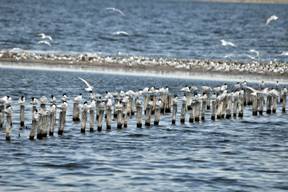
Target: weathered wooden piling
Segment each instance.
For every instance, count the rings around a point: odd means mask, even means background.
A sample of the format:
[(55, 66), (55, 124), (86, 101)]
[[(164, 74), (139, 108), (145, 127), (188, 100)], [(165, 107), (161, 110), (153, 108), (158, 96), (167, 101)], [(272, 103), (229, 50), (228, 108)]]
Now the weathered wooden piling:
[(267, 114), (271, 114), (272, 99), (272, 97), (269, 93), (269, 95), (267, 95), (266, 100), (266, 112)]
[(177, 109), (177, 105), (178, 99), (177, 95), (174, 95), (173, 99), (172, 100), (172, 125), (175, 125), (176, 123), (176, 119)]
[(167, 101), (165, 111), (165, 113), (171, 113), (171, 110), (172, 98), (170, 94), (167, 94)]
[(104, 99), (103, 101), (100, 97), (99, 100), (100, 98), (100, 102), (98, 106), (98, 114), (97, 125), (97, 129), (98, 131), (102, 131), (102, 123), (104, 115), (105, 108), (105, 104)]
[(56, 123), (56, 109), (57, 111), (56, 103), (53, 102), (50, 107), (49, 116), (50, 114), (50, 119), (49, 132), (49, 136), (53, 136), (54, 135), (54, 131)]
[(107, 130), (111, 130), (111, 120), (112, 106), (113, 104), (111, 99), (109, 97), (106, 102), (106, 128)]
[(185, 123), (185, 119), (186, 113), (187, 109), (186, 111), (187, 104), (186, 106), (187, 102), (187, 99), (185, 94), (182, 99), (181, 111), (180, 116), (180, 123), (183, 124)]
[(151, 126), (151, 114), (153, 102), (153, 101), (152, 97), (148, 103), (147, 102), (146, 113), (145, 126), (147, 126), (147, 127)]
[(233, 105), (232, 101), (233, 93), (231, 93), (227, 95), (226, 100), (226, 119), (230, 119), (231, 118), (232, 108), (233, 110)]
[(161, 99), (158, 99), (157, 103), (156, 101), (155, 109), (154, 124), (154, 125), (158, 126), (160, 121), (161, 111), (161, 107), (162, 103)]
[(86, 101), (85, 101), (82, 108), (81, 121), (81, 133), (85, 133), (86, 131), (87, 118), (87, 114), (89, 110), (89, 107)]
[(243, 118), (244, 114), (244, 91), (240, 91), (238, 96), (237, 99), (237, 110), (238, 116), (239, 118)]
[(117, 115), (117, 129), (122, 129), (122, 125), (123, 111), (122, 112), (123, 108), (122, 101), (119, 100), (115, 105), (115, 112)]
[(12, 124), (12, 115), (13, 111), (11, 106), (9, 103), (6, 107), (5, 111), (6, 115), (6, 127), (5, 132), (6, 136), (6, 140), (9, 141), (11, 140), (11, 136)]
[(265, 99), (264, 101), (264, 96), (263, 95), (259, 95), (257, 98), (258, 107), (258, 111), (259, 115), (263, 115), (264, 105)]
[(213, 120), (213, 122), (216, 118), (216, 100), (211, 100), (211, 106), (210, 104), (211, 108), (211, 120)]
[(58, 135), (63, 135), (64, 131), (64, 129), (66, 121), (66, 114), (68, 106), (68, 105), (65, 100), (64, 100), (60, 108), (59, 119), (60, 121), (59, 126)]
[(80, 103), (82, 100), (82, 94), (80, 94), (74, 98), (73, 109), (73, 121), (80, 121)]
[(129, 108), (128, 103), (128, 97), (125, 96), (122, 100), (123, 109), (122, 110), (123, 113), (122, 124), (124, 128), (127, 128), (128, 124), (128, 106)]
[(4, 120), (4, 102), (0, 101), (0, 129), (3, 128)]
[(90, 122), (90, 132), (93, 132), (94, 130), (95, 119), (95, 115), (96, 103), (94, 99), (92, 99), (92, 100), (88, 108), (89, 108), (89, 112), (90, 116), (89, 120)]
[(137, 128), (141, 128), (142, 126), (142, 100), (141, 102), (140, 98), (136, 98), (136, 118)]
[(39, 133), (37, 130), (37, 139), (41, 139), (45, 137), (47, 137), (48, 123), (48, 117), (47, 119), (48, 114), (46, 110), (46, 105), (48, 100), (47, 99), (45, 96), (42, 96), (39, 100), (40, 104), (39, 117)]
[(281, 92), (282, 107), (282, 111), (283, 113), (286, 112), (286, 108), (287, 96), (287, 90), (285, 87)]
[(37, 130), (39, 130), (39, 116), (38, 111), (39, 110), (35, 109), (32, 115), (32, 126), (30, 132), (29, 138), (30, 140), (34, 140), (36, 133)]
[(276, 113), (278, 100), (278, 96), (276, 95), (272, 95), (272, 113)]
[(203, 96), (202, 94), (201, 101), (201, 107), (200, 105), (201, 111), (201, 120), (204, 121), (205, 121), (205, 113), (207, 109), (208, 97), (205, 93)]
[(258, 106), (258, 101), (257, 103), (258, 99), (257, 95), (253, 95), (252, 98), (252, 114), (253, 116), (257, 116)]
[(18, 101), (18, 103), (20, 107), (20, 129), (24, 128), (25, 124), (25, 118), (24, 114), (25, 110), (25, 97), (23, 96), (21, 96)]
[(194, 101), (194, 115), (193, 113), (194, 117), (194, 121), (197, 122), (201, 121), (200, 120), (201, 108), (201, 103), (199, 102), (201, 102), (199, 98), (196, 98)]

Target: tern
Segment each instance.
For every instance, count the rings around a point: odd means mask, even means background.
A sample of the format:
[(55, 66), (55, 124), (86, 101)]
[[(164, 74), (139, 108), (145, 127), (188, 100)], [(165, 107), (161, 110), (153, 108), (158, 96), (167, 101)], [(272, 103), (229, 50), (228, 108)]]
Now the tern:
[(108, 10), (119, 13), (120, 15), (125, 16), (125, 14), (119, 9), (113, 7), (109, 7), (105, 9)]
[(79, 79), (85, 83), (87, 87), (86, 86), (85, 91), (90, 92), (92, 92), (94, 88), (92, 87), (94, 86), (92, 86), (85, 80), (79, 77)]
[(266, 25), (269, 25), (270, 22), (276, 20), (274, 21), (278, 20), (278, 17), (275, 15), (273, 15), (269, 17), (266, 21)]
[(113, 33), (113, 35), (117, 35), (128, 36), (129, 34), (127, 32), (123, 31), (117, 31)]
[(228, 46), (235, 47), (237, 46), (233, 43), (228, 41), (226, 41), (222, 39), (221, 41), (220, 39), (222, 46)]
[(51, 41), (53, 41), (52, 37), (48, 35), (45, 35), (44, 33), (40, 33), (38, 34), (41, 38), (42, 39), (47, 39)]
[(284, 51), (279, 55), (284, 56), (288, 56), (288, 51)]
[(257, 55), (258, 58), (260, 54), (259, 51), (252, 49), (250, 49), (249, 52), (254, 53)]
[(51, 47), (51, 43), (47, 41), (43, 40), (42, 41), (38, 41), (38, 44), (44, 44), (49, 46), (50, 47)]

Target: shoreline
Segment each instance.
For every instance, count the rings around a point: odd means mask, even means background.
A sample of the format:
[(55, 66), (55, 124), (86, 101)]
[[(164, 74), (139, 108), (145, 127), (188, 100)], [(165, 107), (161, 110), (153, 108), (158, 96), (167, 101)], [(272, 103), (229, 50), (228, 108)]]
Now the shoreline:
[(224, 81), (233, 82), (238, 81), (242, 81), (246, 80), (250, 82), (255, 82), (253, 83), (259, 82), (263, 80), (268, 83), (274, 83), (278, 80), (282, 84), (288, 84), (288, 77), (272, 77), (260, 75), (242, 74), (231, 74), (207, 72), (195, 72), (173, 71), (175, 72), (149, 70), (133, 69), (128, 70), (123, 68), (119, 68), (99, 67), (101, 66), (95, 67), (83, 66), (79, 67), (73, 66), (56, 64), (32, 63), (0, 62), (0, 68), (9, 69), (31, 70), (54, 71), (89, 73), (103, 74), (122, 75), (150, 77), (169, 78), (182, 79), (199, 80)]
[(219, 80), (223, 79), (227, 80), (241, 80), (249, 78), (255, 80), (265, 79), (271, 81), (279, 80), (280, 81), (288, 81), (288, 63), (278, 63), (272, 62), (260, 63), (256, 61), (247, 62), (231, 61), (204, 60), (188, 59), (162, 58), (153, 58), (138, 56), (106, 56), (88, 53), (86, 54), (76, 53), (72, 54), (50, 53), (39, 53), (22, 50), (5, 50), (0, 52), (0, 67), (5, 68), (14, 68), (45, 69), (51, 70), (51, 67), (57, 70), (66, 71), (79, 71), (87, 72), (91, 71), (101, 73), (121, 73), (133, 75), (135, 72), (137, 75), (142, 74), (153, 76), (166, 76), (178, 78), (197, 79), (215, 79)]

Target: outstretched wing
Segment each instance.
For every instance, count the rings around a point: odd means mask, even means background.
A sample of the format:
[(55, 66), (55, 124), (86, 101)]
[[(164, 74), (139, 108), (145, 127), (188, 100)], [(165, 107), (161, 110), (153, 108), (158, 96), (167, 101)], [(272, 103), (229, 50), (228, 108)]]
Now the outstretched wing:
[(90, 85), (87, 81), (82, 78), (78, 77), (79, 79), (85, 83), (88, 88), (92, 88), (94, 87)]

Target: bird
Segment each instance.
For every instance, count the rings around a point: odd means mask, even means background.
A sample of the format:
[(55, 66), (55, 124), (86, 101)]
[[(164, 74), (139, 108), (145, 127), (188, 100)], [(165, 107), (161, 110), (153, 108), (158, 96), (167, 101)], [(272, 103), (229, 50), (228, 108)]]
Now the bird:
[(38, 40), (38, 44), (44, 44), (49, 46), (50, 47), (51, 47), (51, 43), (47, 41), (43, 40), (39, 41)]
[(274, 20), (276, 20), (274, 21), (278, 20), (278, 17), (275, 15), (273, 15), (269, 17), (266, 21), (266, 25), (269, 25), (270, 22)]
[(257, 90), (253, 88), (246, 85), (247, 86), (243, 87), (245, 89), (250, 91), (251, 93), (249, 94), (256, 96), (257, 96), (257, 94), (267, 95), (269, 93), (269, 89), (267, 88), (266, 88), (262, 90)]
[(87, 81), (82, 78), (78, 77), (80, 80), (84, 82), (87, 87), (86, 86), (85, 91), (90, 92), (92, 92), (94, 89), (94, 87), (90, 85)]
[(258, 51), (254, 49), (250, 49), (249, 52), (254, 53), (255, 53), (258, 58), (260, 54), (259, 51)]
[(127, 32), (123, 31), (117, 31), (113, 33), (113, 35), (117, 35), (128, 36), (129, 34)]
[(113, 7), (109, 7), (107, 8), (106, 9), (106, 10), (110, 10), (114, 12), (116, 12), (123, 16), (125, 16), (125, 14), (119, 9)]
[(220, 39), (222, 46), (228, 46), (235, 47), (237, 46), (233, 43), (228, 41), (226, 41), (222, 39), (221, 41)]
[(288, 51), (284, 51), (279, 55), (284, 56), (288, 56)]
[(47, 39), (51, 41), (53, 41), (52, 37), (43, 33), (39, 33), (38, 35), (39, 35), (41, 39)]

